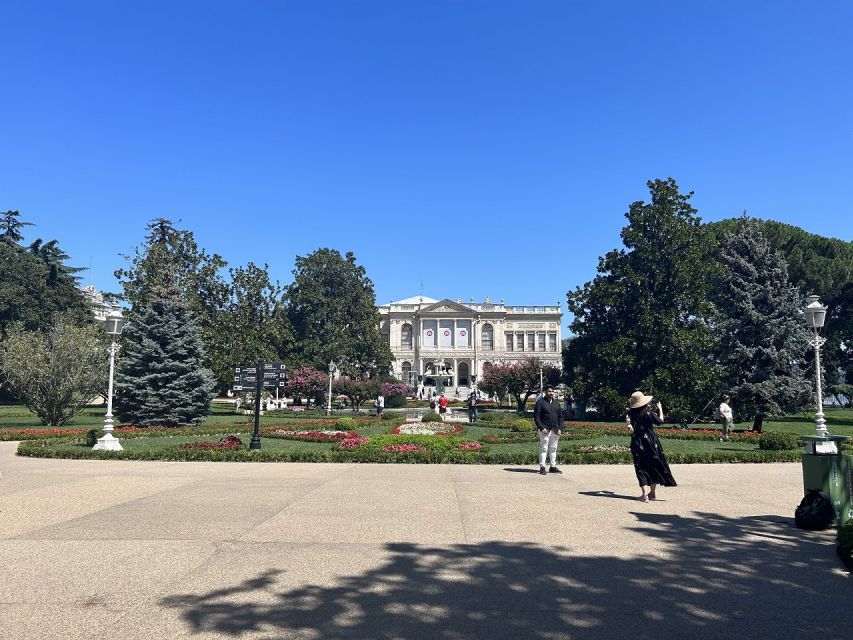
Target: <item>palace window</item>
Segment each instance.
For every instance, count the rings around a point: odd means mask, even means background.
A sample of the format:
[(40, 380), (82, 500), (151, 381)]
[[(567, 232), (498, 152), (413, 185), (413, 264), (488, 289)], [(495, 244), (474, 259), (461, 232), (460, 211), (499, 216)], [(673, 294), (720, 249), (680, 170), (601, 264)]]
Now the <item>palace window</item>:
[(530, 351), (535, 351), (535, 344), (536, 334), (531, 332), (527, 334), (527, 342), (528, 346), (527, 350)]
[(510, 352), (514, 351), (514, 334), (510, 332), (505, 333), (506, 346), (506, 350)]
[(546, 351), (546, 334), (543, 332), (539, 332), (537, 335), (537, 351)]
[(549, 333), (549, 351), (556, 352), (557, 350), (557, 334), (552, 332), (553, 333)]
[(526, 335), (523, 333), (517, 333), (516, 336), (517, 350), (520, 351), (524, 351), (525, 349), (524, 336)]
[(489, 351), (494, 350), (494, 333), (493, 328), (491, 324), (484, 324), (481, 335), (482, 346), (483, 350), (487, 350)]
[(404, 324), (401, 329), (401, 349), (405, 349), (412, 350), (412, 327), (408, 324)]

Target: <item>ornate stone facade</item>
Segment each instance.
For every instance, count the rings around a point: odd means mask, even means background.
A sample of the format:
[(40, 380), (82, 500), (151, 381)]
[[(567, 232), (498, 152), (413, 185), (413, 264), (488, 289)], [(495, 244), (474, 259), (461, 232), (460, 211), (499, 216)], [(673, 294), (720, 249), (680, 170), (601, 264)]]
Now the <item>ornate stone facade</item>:
[(482, 374), (483, 367), (495, 362), (513, 362), (532, 356), (561, 367), (561, 327), (562, 312), (559, 305), (531, 306), (517, 306), (491, 302), (489, 298), (482, 302), (463, 303), (459, 298), (455, 302), (448, 299), (438, 300), (423, 296), (417, 296), (379, 306), (381, 333), (388, 342), (394, 357), (393, 373), (416, 389), (421, 385), (432, 388), (439, 377), (444, 380), (450, 393), (455, 393), (457, 387), (466, 392)]

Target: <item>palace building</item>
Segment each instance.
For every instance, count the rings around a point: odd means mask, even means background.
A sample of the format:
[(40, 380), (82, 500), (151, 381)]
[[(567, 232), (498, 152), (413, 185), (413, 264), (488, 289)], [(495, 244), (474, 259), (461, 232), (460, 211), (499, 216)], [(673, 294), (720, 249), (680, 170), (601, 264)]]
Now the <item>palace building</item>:
[(454, 301), (448, 299), (438, 300), (423, 296), (416, 296), (379, 306), (381, 334), (389, 343), (393, 357), (393, 374), (416, 389), (433, 387), (442, 381), (446, 393), (467, 392), (490, 364), (500, 362), (507, 363), (533, 357), (561, 367), (561, 325), (562, 313), (560, 305), (517, 306), (491, 302), (488, 297), (482, 302), (463, 303), (460, 298)]

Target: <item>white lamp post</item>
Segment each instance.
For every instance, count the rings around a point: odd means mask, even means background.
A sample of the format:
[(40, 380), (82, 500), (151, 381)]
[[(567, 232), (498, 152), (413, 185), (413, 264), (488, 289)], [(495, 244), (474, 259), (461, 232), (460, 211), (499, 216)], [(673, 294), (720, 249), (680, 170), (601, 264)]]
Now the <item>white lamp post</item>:
[(812, 295), (806, 299), (805, 316), (806, 324), (814, 332), (815, 366), (816, 388), (816, 435), (824, 436), (828, 435), (823, 410), (820, 361), (820, 347), (825, 343), (826, 339), (819, 336), (820, 330), (824, 325), (827, 308), (820, 303), (818, 296)]
[(539, 392), (540, 396), (542, 395), (543, 391), (543, 369), (544, 365), (540, 360), (539, 367)]
[(111, 343), (109, 349), (110, 361), (107, 404), (107, 410), (103, 428), (104, 436), (98, 439), (92, 450), (104, 450), (113, 451), (122, 450), (120, 443), (113, 435), (113, 416), (112, 412), (114, 365), (116, 349), (116, 337), (122, 334), (124, 319), (118, 308), (114, 306), (110, 313), (106, 316), (105, 325), (107, 334), (111, 336)]
[(331, 406), (332, 398), (332, 381), (333, 377), (336, 367), (334, 361), (330, 361), (329, 366), (329, 388), (328, 392), (327, 401), (326, 415), (331, 417), (332, 410)]

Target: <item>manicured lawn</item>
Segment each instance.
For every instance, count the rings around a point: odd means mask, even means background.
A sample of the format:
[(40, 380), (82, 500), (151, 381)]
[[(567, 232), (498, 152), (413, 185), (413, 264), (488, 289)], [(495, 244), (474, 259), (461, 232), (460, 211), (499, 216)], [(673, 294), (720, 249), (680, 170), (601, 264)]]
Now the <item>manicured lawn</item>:
[[(215, 442), (230, 433), (236, 433), (247, 449), (250, 440), (252, 423), (243, 415), (235, 415), (231, 406), (216, 405), (206, 424), (170, 435), (162, 430), (116, 431), (126, 452), (163, 452), (164, 459), (169, 459), (180, 444), (205, 440)], [(630, 436), (620, 423), (586, 423), (567, 425), (567, 437), (561, 442), (560, 451), (576, 462), (590, 455), (590, 461), (605, 461), (601, 449), (592, 452), (589, 447), (603, 447), (613, 461), (627, 462), (631, 457), (625, 452), (630, 442)], [(750, 461), (758, 451), (757, 441), (719, 442), (712, 433), (709, 439), (681, 439), (683, 431), (671, 434), (661, 431), (660, 436), (667, 454), (676, 460), (705, 461), (728, 459)], [(344, 453), (335, 442), (309, 442), (271, 437), (262, 437), (262, 450), (273, 456), (280, 454), (292, 454), (294, 459), (311, 459), (311, 452), (334, 459)], [(263, 415), (261, 419), (262, 431), (278, 428), (335, 429), (333, 421), (325, 421), (322, 412), (301, 413), (277, 412)], [(488, 442), (483, 448), (483, 461), (512, 460), (527, 464), (535, 462), (538, 445), (532, 432), (531, 440), (522, 442)], [(333, 417), (355, 417), (359, 420), (349, 428), (364, 437), (389, 433), (392, 427), (402, 421), (404, 414), (399, 414), (400, 420), (379, 421), (364, 412), (359, 414), (348, 411), (339, 413)], [(4, 430), (39, 428), (38, 420), (23, 407), (9, 405), (0, 407), (0, 437)], [(786, 431), (801, 434), (815, 433), (811, 415), (785, 417), (765, 422), (764, 431)], [(461, 438), (473, 441), (491, 435), (502, 437), (514, 434), (509, 430), (484, 421), (472, 425), (465, 423)], [(833, 433), (853, 435), (853, 409), (828, 409), (827, 421)], [(60, 438), (45, 446), (59, 456), (65, 451), (81, 455), (89, 448), (85, 445), (85, 433), (67, 438)], [(99, 428), (102, 424), (105, 408), (93, 407), (84, 409), (66, 428)], [(696, 425), (695, 429), (714, 429), (717, 425)], [(743, 430), (749, 424), (735, 425)], [(793, 451), (787, 459), (796, 459)], [(17, 439), (10, 433), (8, 439)]]

